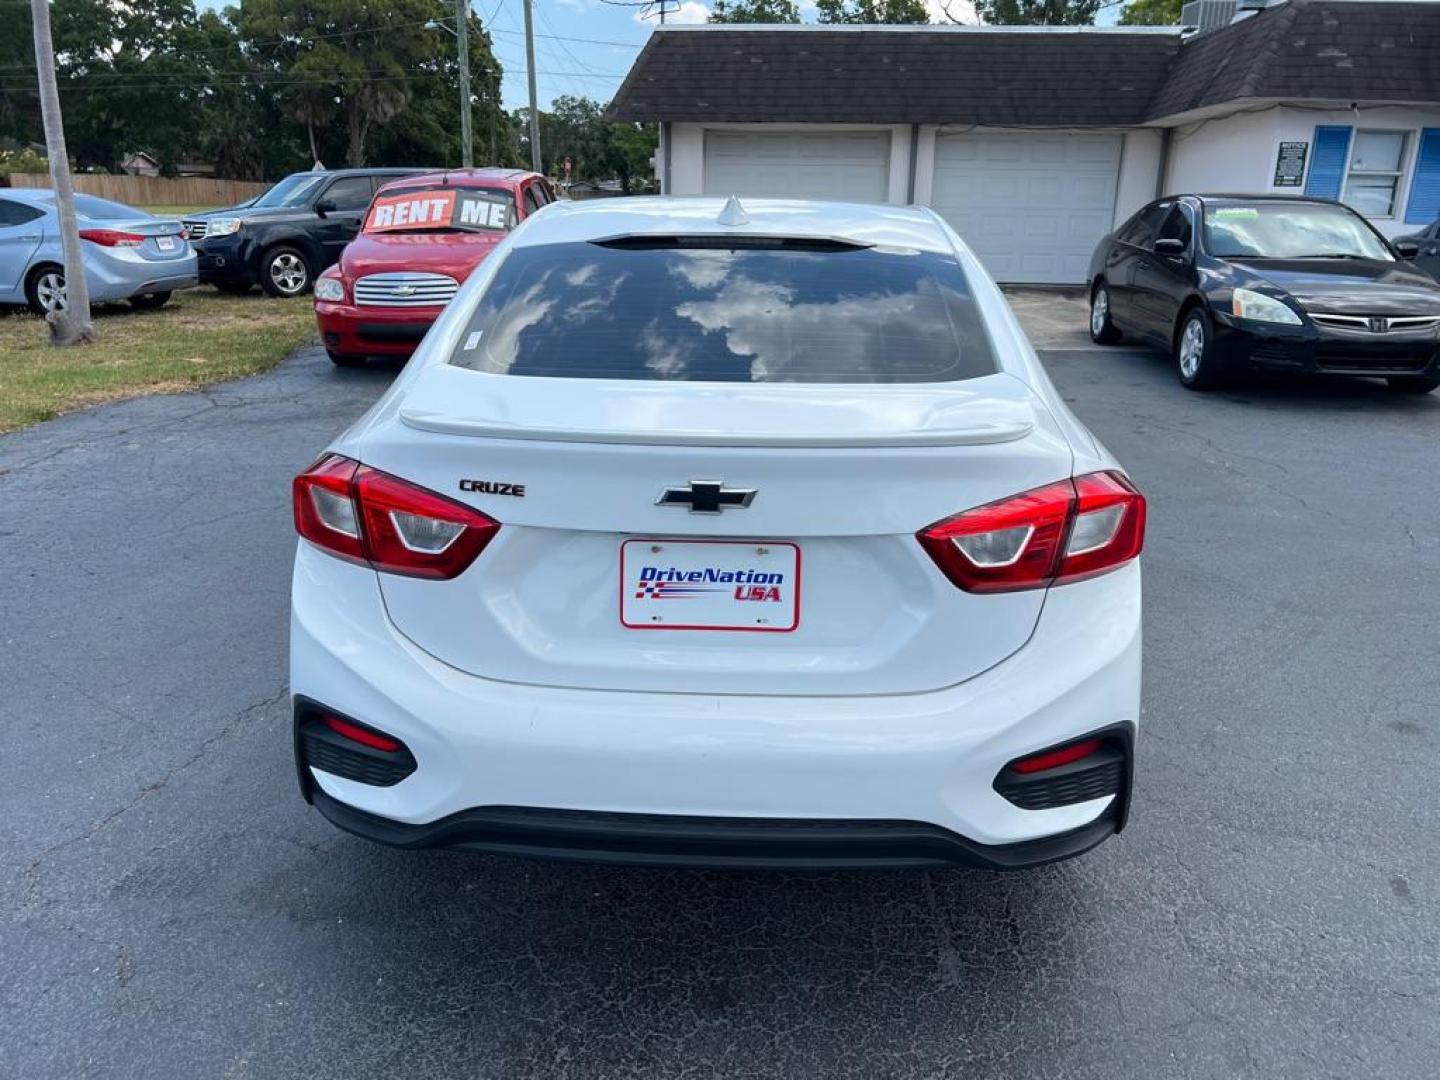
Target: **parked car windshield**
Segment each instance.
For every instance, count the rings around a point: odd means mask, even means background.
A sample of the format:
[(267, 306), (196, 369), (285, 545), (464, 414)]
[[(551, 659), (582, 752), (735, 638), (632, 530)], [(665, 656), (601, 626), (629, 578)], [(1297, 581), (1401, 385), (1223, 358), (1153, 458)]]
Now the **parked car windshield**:
[(608, 243), (572, 243), (517, 248), (504, 261), (478, 305), (450, 361), (457, 366), (498, 374), (550, 377), (723, 382), (888, 383), (955, 381), (995, 373), (997, 365), (969, 283), (954, 257), (908, 249), (811, 244), (756, 238), (737, 248), (728, 240), (656, 241), (626, 238)]
[(377, 196), (371, 206), (363, 229), (368, 233), (467, 232), (504, 232), (513, 227), (515, 216), (513, 196), (507, 191), (434, 185), (383, 193)]
[(1259, 202), (1252, 204), (1206, 205), (1204, 216), (1205, 245), (1210, 254), (1222, 258), (1357, 258), (1393, 261), (1393, 256), (1369, 226), (1355, 214), (1341, 206), (1276, 202)]
[(320, 184), (326, 180), (325, 174), (296, 173), (282, 179), (256, 199), (249, 205), (256, 207), (287, 208), (304, 205), (312, 198)]

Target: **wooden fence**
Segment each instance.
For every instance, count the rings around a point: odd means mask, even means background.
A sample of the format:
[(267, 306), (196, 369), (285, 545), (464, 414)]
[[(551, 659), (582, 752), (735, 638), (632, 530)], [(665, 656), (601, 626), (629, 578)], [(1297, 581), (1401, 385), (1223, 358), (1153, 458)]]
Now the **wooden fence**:
[[(240, 202), (264, 192), (270, 184), (199, 177), (168, 178), (148, 176), (75, 174), (73, 178), (76, 191), (140, 207), (151, 206), (222, 207)], [(20, 188), (47, 188), (51, 186), (48, 174), (8, 174), (8, 186)]]

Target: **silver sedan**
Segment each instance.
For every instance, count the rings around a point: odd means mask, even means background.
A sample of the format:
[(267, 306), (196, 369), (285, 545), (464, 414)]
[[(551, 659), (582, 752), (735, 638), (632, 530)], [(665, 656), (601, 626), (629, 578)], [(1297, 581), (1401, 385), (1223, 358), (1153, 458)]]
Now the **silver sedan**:
[[(88, 195), (76, 194), (75, 201), (91, 302), (130, 300), (136, 307), (158, 307), (166, 303), (173, 291), (198, 284), (197, 260), (180, 221), (157, 218), (133, 207)], [(26, 304), (39, 315), (58, 310), (65, 305), (65, 281), (54, 192), (40, 189), (8, 189), (0, 194), (0, 304)]]

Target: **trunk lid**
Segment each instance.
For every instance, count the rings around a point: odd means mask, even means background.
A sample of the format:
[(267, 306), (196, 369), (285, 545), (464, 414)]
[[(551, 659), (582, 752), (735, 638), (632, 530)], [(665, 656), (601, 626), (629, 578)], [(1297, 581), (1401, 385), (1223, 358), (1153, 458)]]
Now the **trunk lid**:
[[(493, 376), (442, 365), (421, 372), (395, 411), (384, 414), (364, 433), (359, 454), (369, 464), (482, 510), (503, 526), (476, 563), (451, 582), (379, 575), (387, 609), (396, 627), (422, 649), (460, 670), (493, 679), (562, 687), (706, 693), (859, 694), (916, 692), (952, 685), (995, 665), (1028, 641), (1043, 603), (1043, 591), (982, 595), (964, 593), (946, 580), (915, 538), (915, 531), (954, 513), (1071, 475), (1071, 451), (1049, 413), (1022, 382), (1001, 373), (948, 386), (646, 383)], [(713, 481), (754, 494), (748, 505), (705, 514), (659, 500), (672, 488), (688, 499), (692, 481)], [(681, 595), (648, 596), (647, 581), (680, 575)], [(698, 580), (712, 598), (684, 596)], [(727, 629), (679, 629), (695, 621)]]

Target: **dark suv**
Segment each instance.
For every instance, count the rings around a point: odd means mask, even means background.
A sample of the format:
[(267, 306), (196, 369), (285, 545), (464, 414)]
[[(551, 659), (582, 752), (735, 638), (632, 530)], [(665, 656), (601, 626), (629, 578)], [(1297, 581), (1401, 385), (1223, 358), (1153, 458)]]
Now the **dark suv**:
[(206, 212), (186, 218), (184, 222), (198, 257), (199, 279), (225, 291), (244, 292), (257, 283), (271, 296), (296, 296), (309, 291), (316, 276), (338, 260), (341, 251), (358, 231), (376, 187), (391, 180), (434, 170), (418, 167), (339, 170), (290, 174), (256, 199), (242, 206)]

